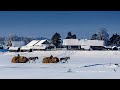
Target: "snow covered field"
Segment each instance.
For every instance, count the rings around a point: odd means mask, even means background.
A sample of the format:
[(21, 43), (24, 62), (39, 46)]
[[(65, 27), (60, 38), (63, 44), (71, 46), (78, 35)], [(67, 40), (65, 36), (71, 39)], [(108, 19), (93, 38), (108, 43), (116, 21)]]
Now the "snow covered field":
[[(20, 55), (23, 56), (29, 57), (34, 56), (38, 56), (39, 58), (40, 59), (36, 60), (36, 63), (11, 63), (11, 61), (12, 57), (17, 55), (19, 53), (11, 52), (5, 52), (7, 53), (1, 52), (0, 55), (0, 79), (120, 79), (120, 67), (118, 66), (119, 65), (120, 65), (120, 51), (68, 51), (66, 50), (62, 51), (58, 50), (59, 51), (44, 51), (26, 52), (19, 52)], [(68, 61), (68, 63), (55, 63), (43, 64), (42, 61), (43, 58), (51, 55), (61, 58), (61, 57), (70, 56), (70, 58)], [(118, 65), (117, 65), (114, 64), (118, 64)]]

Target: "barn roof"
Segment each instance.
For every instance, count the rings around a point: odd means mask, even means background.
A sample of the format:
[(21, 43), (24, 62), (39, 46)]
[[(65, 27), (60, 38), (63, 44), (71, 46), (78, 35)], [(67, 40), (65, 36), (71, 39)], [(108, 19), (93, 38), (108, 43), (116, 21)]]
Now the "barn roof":
[[(47, 41), (47, 39), (44, 40), (33, 40), (25, 46), (36, 46), (36, 45), (38, 46), (45, 43), (45, 44), (51, 44)], [(46, 42), (46, 43), (45, 42)]]
[(41, 40), (32, 40), (31, 42), (26, 45), (27, 46), (33, 46)]
[(45, 43), (46, 41), (46, 44), (51, 44), (46, 40), (40, 40), (39, 42), (34, 45), (37, 45), (38, 46)]

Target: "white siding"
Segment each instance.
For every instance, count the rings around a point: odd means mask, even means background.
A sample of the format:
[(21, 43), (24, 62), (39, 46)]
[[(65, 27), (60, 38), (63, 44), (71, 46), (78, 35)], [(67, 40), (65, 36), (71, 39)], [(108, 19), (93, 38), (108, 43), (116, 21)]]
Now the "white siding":
[(32, 49), (32, 47), (28, 46), (23, 46), (19, 49), (24, 50), (28, 50)]
[(63, 45), (71, 45), (69, 46), (79, 45), (79, 40), (77, 39), (63, 39)]
[(9, 50), (18, 50), (18, 47), (10, 47)]
[(47, 47), (45, 46), (33, 46), (32, 49), (45, 49)]
[(83, 48), (87, 50), (91, 49), (90, 48), (90, 46), (81, 46), (81, 48)]

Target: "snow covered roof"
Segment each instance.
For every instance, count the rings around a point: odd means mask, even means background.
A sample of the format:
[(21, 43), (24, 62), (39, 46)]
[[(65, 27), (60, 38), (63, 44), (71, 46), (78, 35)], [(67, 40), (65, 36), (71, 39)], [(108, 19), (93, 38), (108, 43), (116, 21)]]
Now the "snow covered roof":
[(63, 39), (63, 45), (78, 45), (79, 42), (78, 39)]
[(34, 45), (37, 46), (41, 46), (41, 43), (42, 45), (45, 41), (47, 44), (51, 44), (46, 40), (41, 40), (36, 44)]
[(102, 40), (93, 40), (81, 39), (82, 40), (76, 39), (63, 39), (63, 45), (71, 45), (72, 46), (76, 45), (85, 46), (104, 46), (104, 41)]
[(19, 47), (10, 47), (9, 50), (18, 50)]
[(31, 42), (26, 45), (27, 46), (33, 46), (41, 40), (32, 40)]
[(38, 46), (42, 44), (46, 41), (48, 40), (40, 40), (39, 42), (34, 45), (37, 45)]
[(48, 46), (42, 44), (45, 42), (48, 44), (50, 44), (48, 40), (46, 39), (44, 40), (34, 40), (29, 43), (25, 46), (23, 46), (22, 45), (21, 50), (25, 50), (36, 49), (44, 49)]
[(43, 40), (34, 40), (27, 44), (26, 46), (37, 46), (35, 45), (40, 46), (42, 46), (40, 45), (47, 41), (49, 43), (47, 40), (47, 39)]

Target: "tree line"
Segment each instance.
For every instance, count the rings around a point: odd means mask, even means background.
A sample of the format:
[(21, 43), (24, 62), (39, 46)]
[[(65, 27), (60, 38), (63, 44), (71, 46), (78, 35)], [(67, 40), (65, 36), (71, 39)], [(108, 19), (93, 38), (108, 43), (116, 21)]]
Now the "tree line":
[(47, 39), (49, 38), (41, 37), (34, 37), (36, 38), (28, 37), (22, 37), (12, 34), (14, 35), (10, 35), (5, 37), (0, 37), (0, 44), (2, 45), (6, 45), (4, 44), (10, 41), (24, 41), (26, 43), (24, 44), (28, 44), (30, 41), (34, 40), (38, 40)]
[[(105, 41), (105, 45), (108, 46), (120, 46), (120, 35), (116, 34), (118, 33), (113, 34), (110, 38), (109, 35), (107, 32), (106, 28), (100, 28), (97, 33), (94, 33), (91, 37), (90, 39), (93, 40), (104, 40)], [(10, 41), (8, 40), (17, 41), (23, 41), (26, 43), (24, 44), (28, 44), (30, 41), (34, 40), (38, 40), (47, 39), (49, 38), (39, 37), (34, 38), (26, 37), (20, 37), (16, 35), (10, 35), (6, 37), (0, 37), (0, 43), (4, 45), (5, 43), (5, 41)], [(53, 44), (58, 48), (62, 46), (62, 42), (61, 35), (57, 32), (51, 37), (52, 38), (48, 40), (51, 40), (52, 45)], [(65, 38), (66, 39), (77, 39), (77, 38), (76, 34), (72, 34), (71, 32), (68, 32)]]
[[(106, 29), (107, 28), (100, 28), (97, 33), (95, 33), (91, 36), (90, 40), (103, 40), (104, 41), (106, 46), (120, 46), (120, 35), (116, 34), (118, 33), (112, 35), (110, 38), (109, 35)], [(51, 40), (53, 44), (57, 47), (60, 47), (62, 42), (61, 37), (61, 35), (60, 34), (56, 32), (52, 37)], [(77, 39), (77, 38), (76, 34), (72, 34), (71, 32), (68, 32), (66, 37), (64, 38), (67, 39)]]

